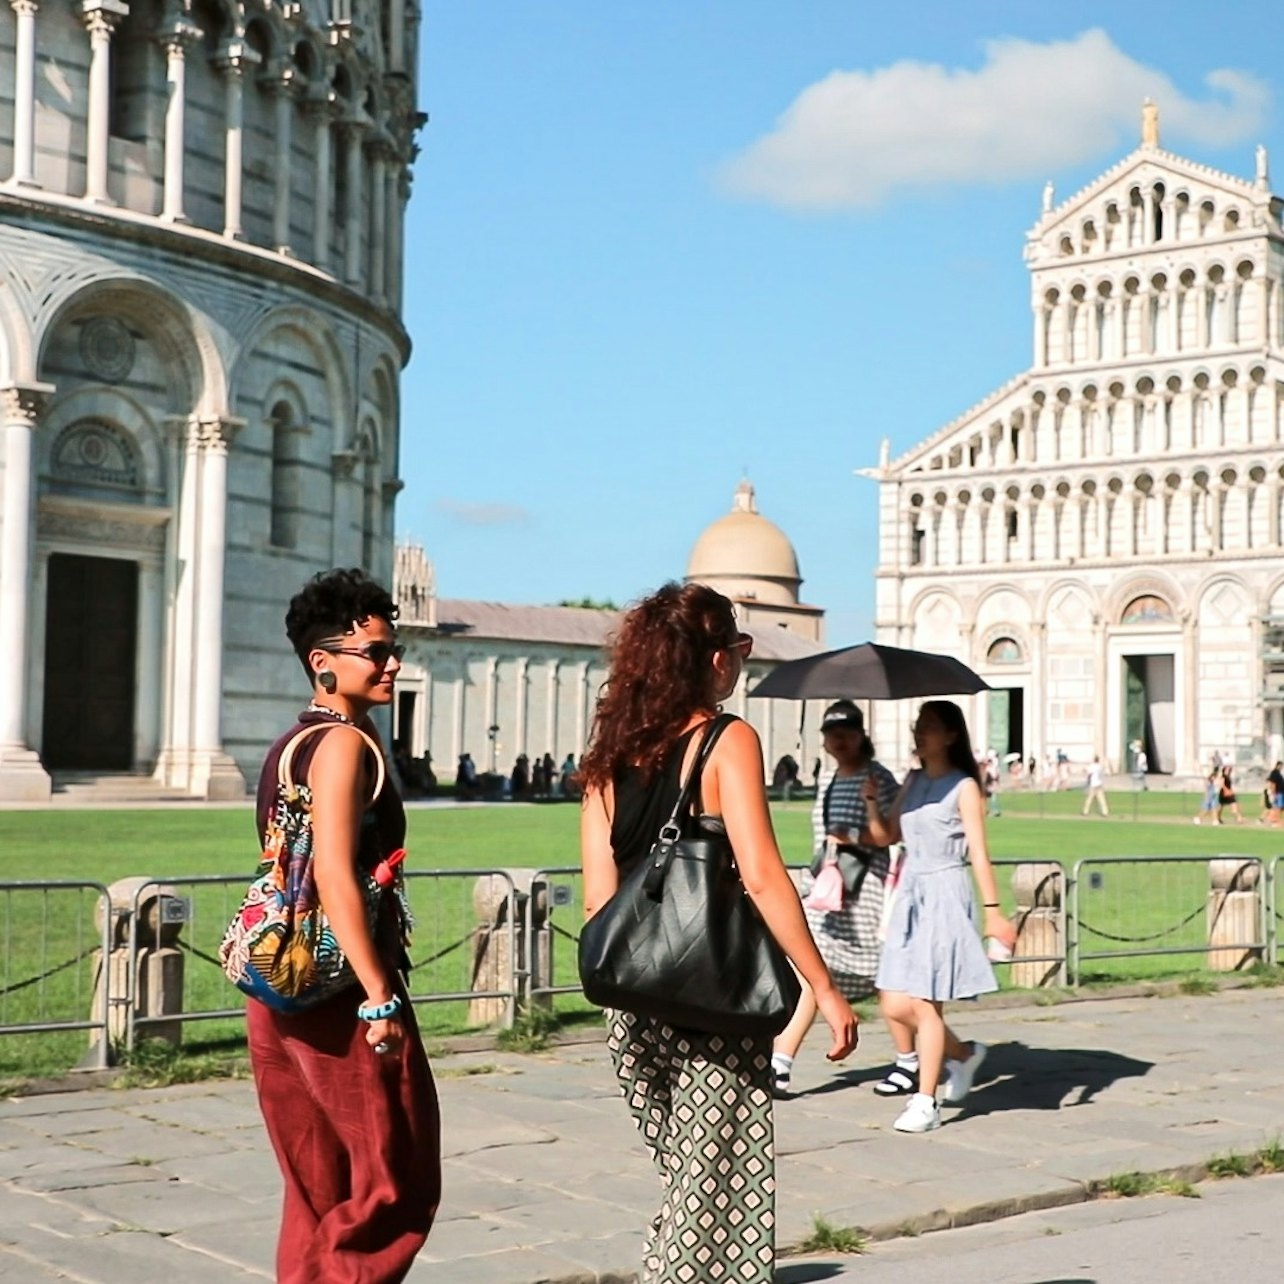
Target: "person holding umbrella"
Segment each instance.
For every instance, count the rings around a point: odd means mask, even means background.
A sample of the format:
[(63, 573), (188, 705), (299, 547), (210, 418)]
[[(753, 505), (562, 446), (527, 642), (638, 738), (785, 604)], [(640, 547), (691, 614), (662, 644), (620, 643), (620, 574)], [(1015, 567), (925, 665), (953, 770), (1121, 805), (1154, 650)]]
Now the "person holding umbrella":
[[(812, 814), (814, 860), (802, 886), (804, 912), (813, 937), (836, 985), (851, 1003), (873, 994), (879, 953), (878, 932), (883, 903), (883, 886), (889, 870), (889, 852), (872, 841), (866, 826), (865, 782), (873, 779), (884, 810), (891, 805), (899, 788), (894, 775), (874, 759), (875, 748), (866, 731), (863, 712), (852, 700), (839, 700), (825, 709), (821, 724), (824, 748), (837, 767), (819, 778), (816, 802)], [(775, 1096), (788, 1096), (794, 1059), (817, 1014), (816, 1000), (804, 981), (800, 1003), (791, 1022), (774, 1042), (772, 1060)], [(819, 881), (827, 863), (834, 866), (826, 880)]]
[(965, 1098), (987, 1050), (982, 1042), (962, 1043), (944, 1021), (943, 1003), (998, 989), (977, 928), (969, 861), (982, 895), (985, 935), (1010, 950), (1015, 944), (1016, 928), (1000, 911), (996, 879), (986, 844), (984, 794), (964, 715), (953, 701), (929, 700), (922, 705), (912, 730), (922, 769), (910, 773), (889, 813), (884, 811), (876, 781), (871, 776), (864, 785), (869, 835), (877, 845), (905, 844), (876, 978), (881, 1008), (897, 1050), (897, 1068), (904, 1070), (911, 1099), (893, 1126), (901, 1132), (922, 1133), (940, 1127), (937, 1088), (946, 1102), (955, 1103)]

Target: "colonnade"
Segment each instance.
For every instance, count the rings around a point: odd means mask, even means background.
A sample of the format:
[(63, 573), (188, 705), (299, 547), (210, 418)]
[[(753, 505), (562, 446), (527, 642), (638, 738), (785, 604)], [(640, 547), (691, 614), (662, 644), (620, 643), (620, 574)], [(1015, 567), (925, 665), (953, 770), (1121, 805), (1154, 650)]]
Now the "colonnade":
[(1022, 401), (1005, 407), (983, 427), (926, 461), (925, 471), (973, 472), (1044, 463), (1060, 464), (1110, 458), (1149, 458), (1160, 452), (1183, 452), (1273, 444), (1284, 438), (1284, 386), (1268, 380), (1262, 366), (1245, 371), (1230, 366), (1215, 377), (1204, 371), (1153, 378), (1147, 375), (1128, 381), (1111, 380), (1104, 389), (1091, 382), (1079, 388), (1036, 388)]
[(1132, 274), (1123, 280), (1048, 286), (1046, 280), (1039, 281), (1040, 294), (1034, 301), (1034, 366), (1116, 361), (1148, 355), (1173, 355), (1228, 347), (1247, 342), (1284, 341), (1284, 307), (1281, 303), (1281, 283), (1245, 259), (1232, 272), (1216, 263), (1199, 272), (1189, 267), (1174, 276), (1158, 272), (1146, 279)]
[[(243, 37), (225, 40), (211, 59), (224, 81), (224, 164), (222, 236), (230, 240), (243, 239), (245, 79), (253, 74), (275, 101), (271, 249), (305, 258), (394, 309), (400, 305), (402, 221), (408, 196), (408, 143), (399, 139), (391, 118), (371, 119), (358, 102), (343, 100), (327, 83), (306, 81), (287, 57), (272, 58), (270, 67)], [(122, 0), (85, 0), (81, 14), (90, 46), (85, 132), (86, 152), (83, 199), (103, 206), (114, 203), (109, 190), (112, 39), (130, 9)], [(186, 222), (187, 62), (204, 34), (190, 19), (180, 14), (155, 35), (165, 53), (166, 99), (159, 217), (178, 226)], [(40, 0), (9, 0), (16, 17), (14, 105), (13, 185), (35, 186), (36, 26)], [(295, 101), (314, 128), (310, 143), (314, 208), (309, 247), (290, 245)], [(335, 265), (334, 136), (342, 146), (346, 191), (343, 262)], [(406, 10), (397, 2), (390, 12), (390, 71), (404, 72), (407, 55)], [(368, 206), (370, 226), (362, 226)]]
[(1211, 467), (1203, 465), (1167, 471), (1146, 469), (1127, 479), (1119, 476), (1090, 476), (1003, 487), (994, 483), (953, 493), (911, 494), (905, 518), (909, 543), (900, 561), (913, 567), (979, 567), (1018, 563), (1051, 563), (1114, 558), (1127, 559), (1280, 548), (1284, 499), (1284, 459), (1266, 465)]

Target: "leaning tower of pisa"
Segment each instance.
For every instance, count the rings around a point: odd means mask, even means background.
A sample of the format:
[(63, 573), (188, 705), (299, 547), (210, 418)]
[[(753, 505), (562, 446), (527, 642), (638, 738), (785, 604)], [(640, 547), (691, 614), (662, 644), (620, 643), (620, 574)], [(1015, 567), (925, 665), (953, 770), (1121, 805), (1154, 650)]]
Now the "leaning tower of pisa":
[(361, 565), (390, 580), (400, 431), (399, 376), (410, 349), (401, 320), (403, 219), (414, 152), (418, 8), (411, 0), (6, 0), (0, 33), (0, 798), (46, 798), (58, 773), (136, 773), (197, 797), (240, 796), (265, 746), (297, 707), (302, 683), (282, 638), (284, 602), (310, 572), (332, 565)]

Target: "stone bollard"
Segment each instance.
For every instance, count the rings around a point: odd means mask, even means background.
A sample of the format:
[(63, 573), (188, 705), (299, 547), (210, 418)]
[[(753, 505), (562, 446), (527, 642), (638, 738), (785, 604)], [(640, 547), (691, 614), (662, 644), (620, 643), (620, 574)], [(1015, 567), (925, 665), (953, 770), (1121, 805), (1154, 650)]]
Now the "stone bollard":
[[(92, 1002), (93, 1019), (102, 1020), (106, 978), (111, 996), (111, 1008), (106, 1017), (110, 1042), (128, 1042), (134, 1018), (167, 1016), (182, 1013), (184, 956), (177, 944), (186, 916), (186, 902), (174, 888), (153, 884), (145, 876), (119, 880), (109, 887), (112, 947), (105, 968), (98, 959), (96, 987)], [(137, 1038), (158, 1038), (177, 1046), (182, 1040), (182, 1022), (148, 1024), (138, 1028)], [(137, 966), (133, 978), (133, 1010), (129, 1009), (131, 921), (136, 893), (144, 886), (150, 887), (139, 903), (136, 933)], [(183, 906), (183, 914), (171, 915), (166, 902)]]
[(1208, 968), (1219, 971), (1240, 971), (1263, 959), (1261, 948), (1245, 948), (1259, 939), (1261, 918), (1260, 890), (1261, 868), (1258, 862), (1243, 859), (1222, 857), (1209, 860), (1210, 889), (1207, 908)]
[(1010, 974), (1011, 985), (1022, 988), (1040, 988), (1065, 984), (1065, 943), (1062, 933), (1063, 874), (1060, 866), (1052, 862), (1026, 862), (1016, 866), (1013, 872), (1012, 886), (1016, 904), (1015, 918), (1018, 934)]
[[(527, 868), (505, 870), (509, 878), (491, 874), (479, 877), (474, 886), (473, 903), (479, 925), (475, 945), (471, 989), (482, 991), (515, 991), (514, 999), (483, 997), (470, 1001), (468, 1020), (470, 1025), (482, 1026), (500, 1024), (511, 1026), (517, 1009), (531, 1006), (530, 988), (551, 985), (552, 969), (551, 932), (548, 923), (548, 885), (545, 880), (533, 888), (534, 870)], [(530, 975), (526, 975), (526, 945), (528, 922), (531, 930)], [(537, 1004), (548, 1007), (552, 996), (540, 995)], [(515, 914), (514, 930), (509, 930), (509, 910)], [(510, 907), (509, 877), (514, 890)]]

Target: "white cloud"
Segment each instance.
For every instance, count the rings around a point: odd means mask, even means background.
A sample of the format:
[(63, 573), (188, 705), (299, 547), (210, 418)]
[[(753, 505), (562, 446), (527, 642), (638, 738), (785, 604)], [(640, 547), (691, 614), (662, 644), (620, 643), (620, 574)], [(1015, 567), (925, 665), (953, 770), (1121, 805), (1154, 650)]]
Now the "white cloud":
[(532, 519), (530, 511), (520, 505), (498, 502), (469, 502), (446, 498), (437, 501), (436, 508), (462, 525), (487, 527), (528, 524)]
[(1060, 169), (1135, 146), (1140, 136), (1140, 108), (1147, 95), (1160, 106), (1163, 145), (1179, 139), (1215, 147), (1241, 141), (1262, 127), (1270, 95), (1266, 84), (1248, 73), (1227, 69), (1212, 70), (1203, 77), (1209, 93), (1201, 98), (1186, 97), (1165, 74), (1137, 62), (1117, 48), (1105, 31), (1096, 28), (1070, 40), (1041, 44), (1009, 37), (984, 43), (985, 61), (978, 71), (907, 61), (871, 71), (835, 71), (802, 91), (769, 132), (721, 167), (719, 183), (732, 194), (797, 209), (827, 211), (873, 207), (898, 189), (1043, 178)]

